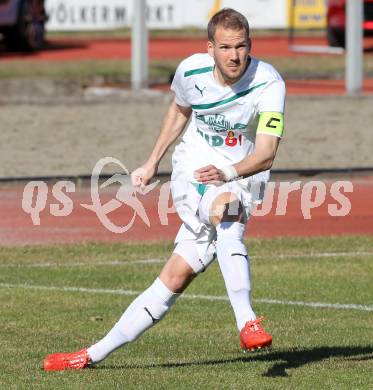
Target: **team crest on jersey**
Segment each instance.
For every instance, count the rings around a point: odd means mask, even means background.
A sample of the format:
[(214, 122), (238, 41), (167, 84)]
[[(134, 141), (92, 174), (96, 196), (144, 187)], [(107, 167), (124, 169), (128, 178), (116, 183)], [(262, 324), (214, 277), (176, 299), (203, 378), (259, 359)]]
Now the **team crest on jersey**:
[(245, 124), (239, 123), (233, 124), (232, 125), (230, 121), (226, 120), (225, 115), (221, 114), (206, 115), (196, 114), (196, 119), (202, 122), (207, 125), (210, 131), (222, 132), (226, 132), (228, 130), (239, 130), (246, 129), (247, 125)]

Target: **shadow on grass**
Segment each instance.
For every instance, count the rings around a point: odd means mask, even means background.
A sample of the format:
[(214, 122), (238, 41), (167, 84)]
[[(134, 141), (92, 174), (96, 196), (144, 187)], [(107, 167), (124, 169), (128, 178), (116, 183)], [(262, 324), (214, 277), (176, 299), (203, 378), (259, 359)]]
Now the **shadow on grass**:
[(155, 364), (110, 366), (108, 365), (95, 367), (95, 369), (141, 369), (164, 368), (172, 368), (196, 366), (212, 366), (233, 363), (249, 363), (254, 361), (273, 362), (274, 364), (265, 372), (262, 375), (266, 377), (288, 377), (287, 369), (295, 369), (310, 363), (318, 362), (330, 358), (336, 358), (349, 359), (355, 361), (360, 361), (373, 360), (373, 346), (359, 347), (321, 347), (309, 349), (299, 349), (287, 351), (277, 351), (269, 350), (266, 352), (257, 352), (240, 357), (229, 359), (199, 360), (182, 362)]

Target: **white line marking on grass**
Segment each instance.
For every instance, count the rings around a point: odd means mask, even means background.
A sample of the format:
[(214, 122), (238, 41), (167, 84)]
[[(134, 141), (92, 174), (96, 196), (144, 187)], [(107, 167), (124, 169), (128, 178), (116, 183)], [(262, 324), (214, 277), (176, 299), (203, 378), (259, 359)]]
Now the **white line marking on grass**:
[[(161, 264), (165, 263), (166, 259), (155, 258), (151, 259), (129, 260), (100, 261), (98, 262), (90, 262), (88, 259), (87, 262), (66, 263), (48, 262), (44, 263), (42, 262), (23, 264), (0, 264), (0, 268), (38, 268), (61, 267), (107, 266), (117, 266), (139, 264)], [(281, 254), (273, 255), (256, 255), (250, 256), (252, 260), (263, 259), (275, 259), (298, 258), (312, 258), (335, 257), (358, 257), (373, 256), (373, 252), (322, 252), (318, 253)]]
[(280, 258), (278, 259), (289, 258), (306, 258), (313, 257), (317, 258), (330, 257), (341, 257), (356, 256), (358, 257), (363, 256), (361, 257), (368, 256), (373, 256), (373, 252), (317, 252), (313, 253), (286, 254), (268, 255), (261, 255), (253, 256), (250, 258), (257, 259), (263, 259), (261, 258), (269, 259), (273, 259)]
[(274, 304), (285, 305), (289, 305), (302, 306), (316, 308), (322, 308), (341, 309), (352, 310), (373, 311), (373, 305), (346, 304), (334, 303), (309, 302), (297, 301), (286, 301), (263, 298), (261, 299), (257, 299), (254, 301), (261, 303)]
[[(96, 289), (80, 287), (68, 287), (46, 286), (23, 284), (16, 284), (0, 283), (0, 288), (15, 289), (40, 290), (49, 291), (78, 292), (94, 294), (108, 294), (115, 295), (136, 296), (142, 292), (140, 291), (117, 289)], [(295, 301), (277, 300), (266, 298), (261, 298), (257, 299), (254, 299), (255, 302), (268, 304), (281, 305), (291, 305), (315, 308), (321, 308), (350, 310), (369, 311), (373, 311), (373, 305), (346, 304), (334, 303), (311, 302)], [(205, 295), (185, 294), (180, 297), (185, 299), (215, 301), (228, 301), (228, 297), (224, 296)]]
[(0, 264), (0, 267), (7, 268), (13, 268), (11, 267), (20, 268), (43, 268), (56, 267), (60, 268), (65, 267), (73, 267), (96, 266), (112, 266), (123, 265), (146, 264), (160, 264), (165, 262), (165, 260), (159, 259), (145, 259), (141, 260), (120, 260), (108, 261), (92, 262), (86, 261), (88, 262), (64, 263), (58, 263), (48, 262), (44, 263), (40, 262), (36, 263), (16, 264)]

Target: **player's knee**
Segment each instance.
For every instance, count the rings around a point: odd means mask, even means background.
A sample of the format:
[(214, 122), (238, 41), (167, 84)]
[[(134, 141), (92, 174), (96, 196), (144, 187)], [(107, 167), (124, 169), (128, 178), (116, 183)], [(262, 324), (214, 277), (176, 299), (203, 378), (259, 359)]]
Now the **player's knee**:
[(241, 202), (237, 198), (234, 194), (230, 193), (222, 193), (215, 199), (211, 206), (210, 211), (210, 219), (211, 223), (215, 226), (222, 222), (241, 222), (243, 217), (243, 206)]
[(204, 272), (210, 264), (214, 261), (216, 249), (214, 243), (209, 241), (204, 241), (200, 242), (197, 240), (182, 240), (177, 242), (176, 246), (174, 250), (174, 254), (180, 256), (188, 265), (191, 268), (193, 277), (200, 273)]
[(171, 258), (166, 264), (162, 270), (160, 274), (160, 278), (167, 288), (172, 291), (176, 293), (180, 293), (184, 291), (184, 290), (194, 278), (196, 274), (192, 268), (185, 261), (182, 257), (174, 253)]
[(183, 292), (185, 289), (190, 283), (194, 278), (197, 275), (193, 272), (189, 272), (191, 273), (177, 274), (169, 275), (167, 279), (167, 283), (165, 283), (170, 290), (174, 292), (179, 293)]

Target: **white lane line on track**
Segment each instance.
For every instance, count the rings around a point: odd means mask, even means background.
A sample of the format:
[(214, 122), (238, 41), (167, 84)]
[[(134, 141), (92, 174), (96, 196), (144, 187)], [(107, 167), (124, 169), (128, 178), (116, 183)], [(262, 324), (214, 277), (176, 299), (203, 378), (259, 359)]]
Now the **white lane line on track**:
[[(117, 289), (95, 289), (80, 287), (69, 287), (47, 286), (23, 284), (16, 284), (0, 283), (0, 288), (11, 289), (40, 290), (49, 291), (74, 292), (94, 294), (108, 294), (113, 295), (136, 296), (142, 292), (140, 291)], [(277, 300), (266, 298), (253, 299), (258, 303), (281, 305), (290, 305), (315, 308), (321, 308), (343, 310), (373, 311), (373, 305), (348, 304), (334, 303), (313, 302), (295, 301)], [(183, 294), (180, 298), (196, 300), (219, 301), (228, 301), (228, 297), (224, 296), (205, 295)]]
[[(4, 263), (0, 264), (0, 267), (5, 268), (37, 268), (60, 267), (67, 267), (112, 266), (117, 266), (139, 264), (161, 264), (165, 262), (165, 259), (153, 258), (155, 259), (129, 260), (116, 260), (112, 261), (86, 262), (66, 263), (46, 262), (45, 263), (41, 262), (25, 264), (8, 264)], [(298, 258), (312, 258), (335, 257), (358, 257), (373, 256), (373, 252), (318, 252), (314, 253), (292, 254), (262, 255), (249, 256), (252, 260), (263, 259), (275, 259)]]

